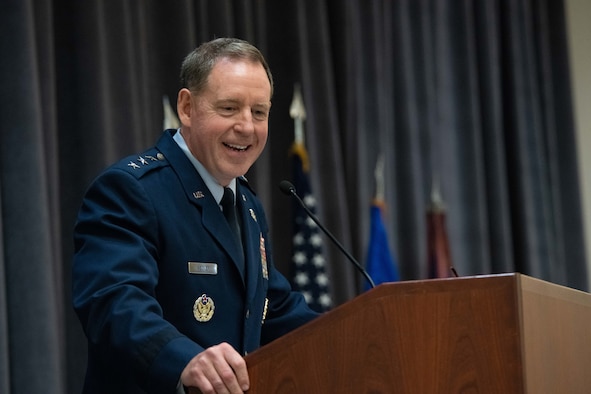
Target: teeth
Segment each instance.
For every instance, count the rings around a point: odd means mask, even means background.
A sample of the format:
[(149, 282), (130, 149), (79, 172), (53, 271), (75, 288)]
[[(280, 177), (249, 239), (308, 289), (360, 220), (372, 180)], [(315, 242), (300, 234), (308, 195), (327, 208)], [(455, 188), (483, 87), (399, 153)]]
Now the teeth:
[(249, 147), (247, 146), (236, 145), (225, 143), (226, 146), (235, 150), (243, 151), (247, 149)]

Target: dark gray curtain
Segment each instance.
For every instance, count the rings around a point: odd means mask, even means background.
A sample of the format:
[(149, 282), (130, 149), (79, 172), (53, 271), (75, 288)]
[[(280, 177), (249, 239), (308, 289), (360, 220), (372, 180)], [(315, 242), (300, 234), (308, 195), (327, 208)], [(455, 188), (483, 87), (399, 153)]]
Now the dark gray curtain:
[[(453, 262), (461, 276), (515, 271), (586, 291), (587, 287), (563, 2), (556, 0), (340, 0), (144, 1), (4, 0), (0, 6), (0, 223), (0, 393), (79, 393), (85, 366), (86, 343), (70, 305), (70, 270), (73, 224), (84, 189), (102, 168), (124, 155), (142, 150), (154, 143), (162, 130), (162, 95), (176, 100), (180, 60), (197, 44), (217, 36), (236, 36), (250, 40), (266, 54), (276, 79), (268, 147), (248, 176), (266, 205), (272, 225), (275, 261), (288, 276), (291, 244), (290, 201), (276, 188), (281, 179), (290, 179), (288, 151), (293, 138), (293, 122), (288, 113), (295, 83), (301, 83), (307, 113), (306, 134), (311, 163), (311, 185), (319, 201), (318, 216), (355, 257), (363, 262), (369, 230), (369, 206), (374, 190), (373, 171), (378, 154), (384, 154), (386, 165), (387, 224), (392, 249), (399, 264), (403, 281), (427, 277), (425, 209), (434, 185), (439, 188), (447, 206), (447, 226)], [(338, 251), (326, 243), (333, 297), (338, 305), (360, 292), (361, 278)]]

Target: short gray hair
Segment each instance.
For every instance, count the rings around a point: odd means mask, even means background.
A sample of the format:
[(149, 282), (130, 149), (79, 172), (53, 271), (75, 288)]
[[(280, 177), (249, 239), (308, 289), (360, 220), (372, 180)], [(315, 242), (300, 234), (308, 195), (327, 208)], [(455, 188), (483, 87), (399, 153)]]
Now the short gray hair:
[(246, 41), (234, 38), (219, 38), (203, 43), (186, 56), (181, 66), (180, 80), (181, 88), (186, 88), (195, 93), (199, 93), (204, 89), (209, 75), (218, 60), (224, 58), (249, 60), (250, 61), (260, 63), (264, 68), (271, 86), (271, 97), (273, 94), (273, 78), (269, 67), (264, 57), (258, 48)]

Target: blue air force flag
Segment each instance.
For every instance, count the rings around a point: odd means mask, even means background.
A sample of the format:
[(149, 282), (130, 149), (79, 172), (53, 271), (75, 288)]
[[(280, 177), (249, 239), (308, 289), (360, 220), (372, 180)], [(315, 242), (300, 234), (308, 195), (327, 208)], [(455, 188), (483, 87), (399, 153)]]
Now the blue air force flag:
[[(367, 254), (366, 269), (368, 273), (377, 285), (381, 283), (397, 281), (400, 279), (396, 263), (391, 253), (388, 243), (388, 238), (385, 226), (383, 222), (382, 215), (383, 204), (375, 200), (370, 209), (370, 236)], [(370, 288), (369, 284), (365, 284), (365, 291)]]

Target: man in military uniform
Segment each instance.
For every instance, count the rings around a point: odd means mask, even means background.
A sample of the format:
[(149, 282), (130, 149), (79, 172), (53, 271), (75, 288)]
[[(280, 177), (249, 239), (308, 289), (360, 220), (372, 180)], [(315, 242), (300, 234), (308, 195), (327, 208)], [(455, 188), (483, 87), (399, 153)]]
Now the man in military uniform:
[(273, 85), (271, 73), (263, 56), (255, 47), (241, 40), (222, 38), (203, 44), (187, 56), (182, 65), (177, 111), (182, 125), (179, 130), (166, 130), (154, 147), (139, 155), (126, 158), (107, 169), (91, 184), (83, 200), (75, 229), (75, 253), (73, 269), (73, 303), (88, 339), (89, 353), (84, 393), (176, 393), (187, 387), (197, 387), (203, 393), (233, 393), (248, 390), (249, 380), (243, 355), (313, 319), (318, 315), (308, 308), (302, 296), (291, 291), (288, 282), (274, 267), (270, 250), (266, 217), (260, 202), (243, 176), (260, 155), (266, 143)]

